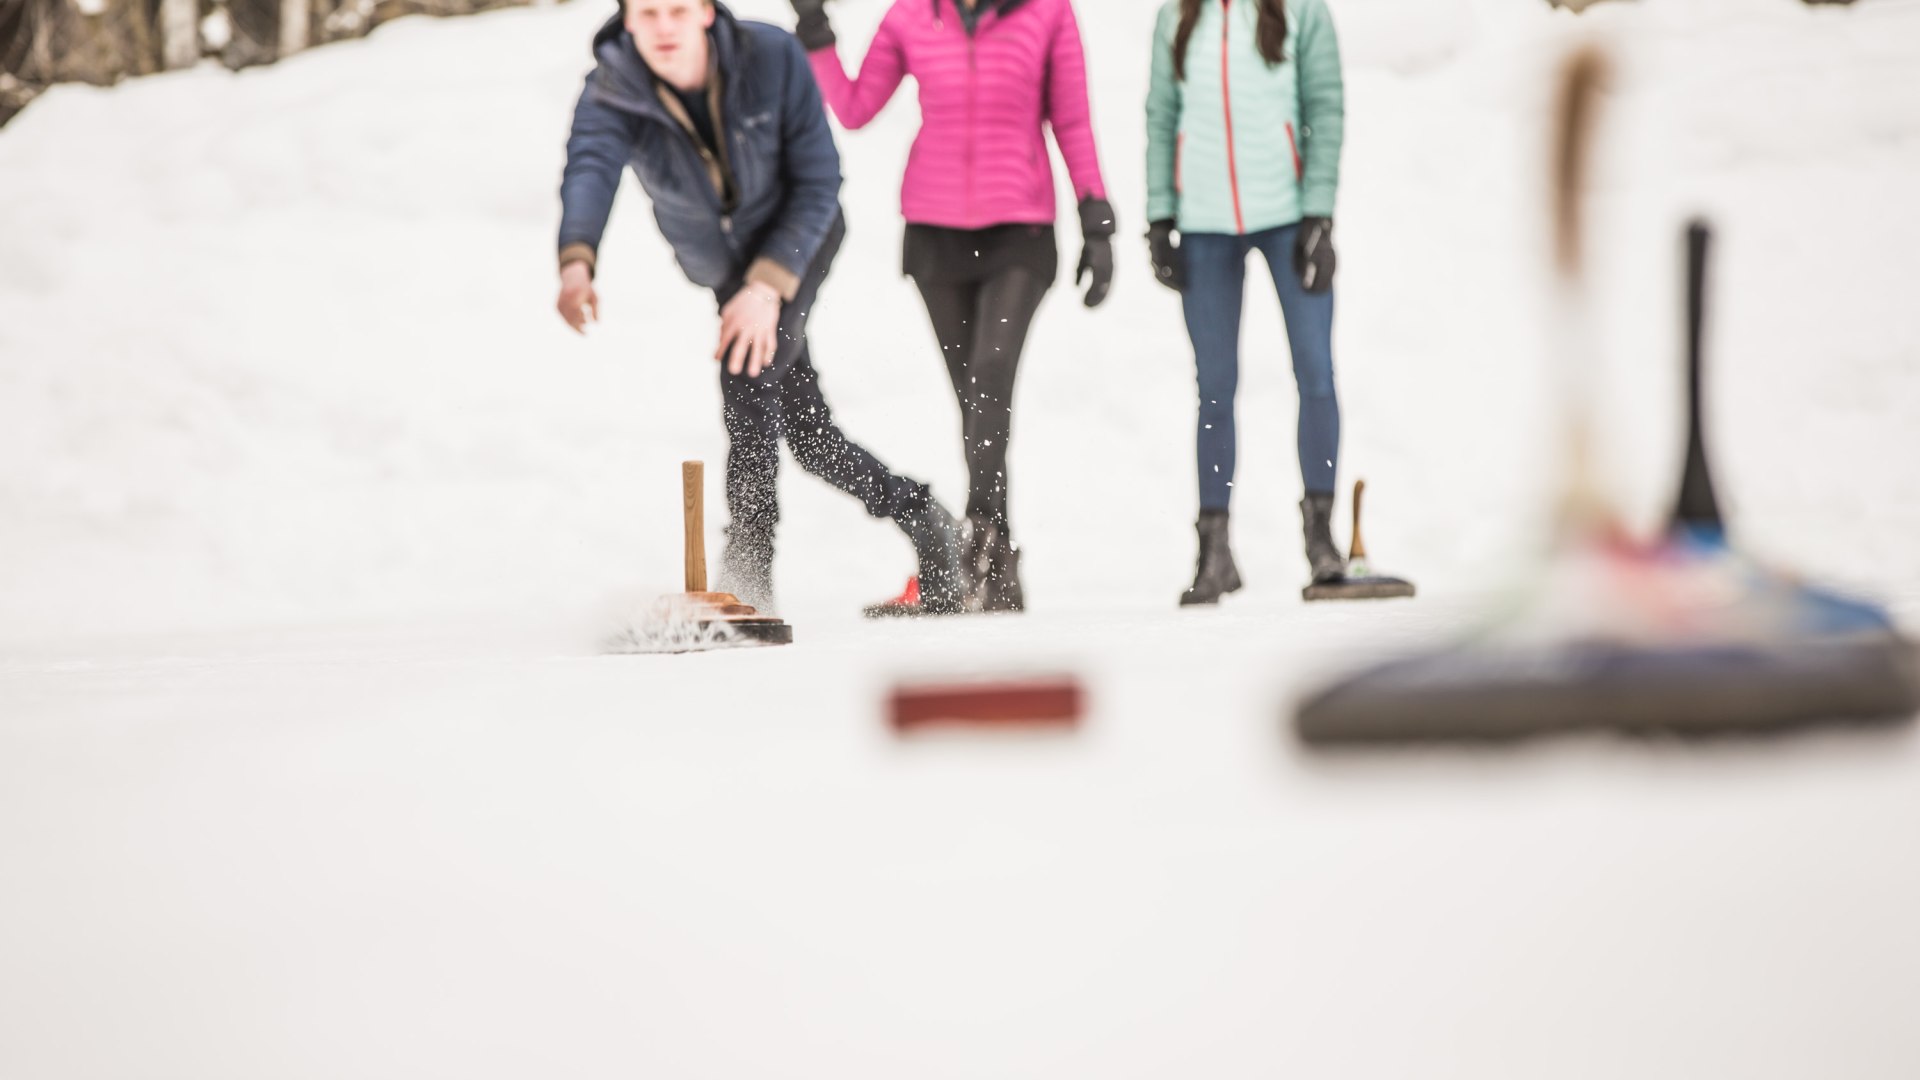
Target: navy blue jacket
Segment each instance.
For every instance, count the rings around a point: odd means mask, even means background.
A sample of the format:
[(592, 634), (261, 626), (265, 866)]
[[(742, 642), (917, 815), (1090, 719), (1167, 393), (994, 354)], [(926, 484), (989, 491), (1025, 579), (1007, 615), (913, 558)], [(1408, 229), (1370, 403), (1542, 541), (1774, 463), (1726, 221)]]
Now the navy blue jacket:
[(656, 222), (688, 278), (696, 284), (722, 290), (750, 278), (769, 281), (788, 299), (839, 215), (840, 162), (815, 81), (800, 43), (786, 31), (769, 24), (738, 20), (719, 2), (709, 38), (722, 88), (723, 132), (733, 184), (733, 206), (723, 205), (691, 134), (669, 114), (655, 90), (653, 78), (618, 16), (594, 37), (597, 62), (576, 107), (562, 183), (561, 251), (596, 255), (624, 166), (630, 164), (653, 203)]

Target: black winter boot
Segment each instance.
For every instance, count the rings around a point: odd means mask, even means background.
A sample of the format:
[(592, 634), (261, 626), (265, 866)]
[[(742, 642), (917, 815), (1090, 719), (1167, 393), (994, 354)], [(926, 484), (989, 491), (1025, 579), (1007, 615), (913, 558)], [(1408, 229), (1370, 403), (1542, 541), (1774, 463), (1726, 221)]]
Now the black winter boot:
[(719, 573), (715, 583), (717, 591), (730, 593), (762, 614), (773, 614), (776, 608), (772, 585), (773, 533), (771, 527), (731, 524), (722, 529), (726, 537), (723, 548)]
[(1313, 584), (1322, 584), (1339, 580), (1345, 576), (1346, 564), (1332, 538), (1330, 525), (1335, 496), (1331, 493), (1308, 492), (1300, 504), (1302, 514), (1306, 556), (1311, 567)]
[(959, 524), (931, 495), (923, 484), (893, 515), (893, 519), (913, 544), (917, 560), (920, 610), (927, 614), (952, 614), (963, 611), (970, 585), (962, 559)]
[(1216, 604), (1223, 595), (1239, 590), (1243, 586), (1229, 546), (1229, 516), (1227, 510), (1202, 510), (1196, 525), (1199, 547), (1194, 583), (1182, 594), (1179, 602), (1183, 606)]
[(974, 576), (974, 609), (986, 612), (1016, 612), (1024, 610), (1024, 594), (1019, 575), (1019, 548), (1012, 543), (1007, 525), (994, 523), (983, 516), (970, 516), (968, 565)]

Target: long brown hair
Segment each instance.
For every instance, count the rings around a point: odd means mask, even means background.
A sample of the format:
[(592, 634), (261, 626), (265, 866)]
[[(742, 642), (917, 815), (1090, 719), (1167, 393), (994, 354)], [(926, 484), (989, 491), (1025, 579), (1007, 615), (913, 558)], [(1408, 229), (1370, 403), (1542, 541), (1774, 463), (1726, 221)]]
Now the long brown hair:
[[(1256, 35), (1259, 51), (1269, 66), (1276, 66), (1283, 61), (1287, 26), (1283, 0), (1254, 0), (1258, 7)], [(1204, 3), (1210, 3), (1216, 0), (1181, 0), (1179, 20), (1173, 44), (1173, 56), (1176, 78), (1183, 82), (1185, 77), (1185, 60), (1190, 40)]]

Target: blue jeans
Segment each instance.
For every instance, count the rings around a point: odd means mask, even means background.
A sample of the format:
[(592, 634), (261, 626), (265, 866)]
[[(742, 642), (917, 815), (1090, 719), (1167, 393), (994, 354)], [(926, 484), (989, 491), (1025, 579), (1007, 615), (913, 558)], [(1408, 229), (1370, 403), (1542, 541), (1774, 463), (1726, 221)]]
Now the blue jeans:
[(1199, 417), (1196, 444), (1201, 509), (1222, 511), (1229, 507), (1236, 457), (1234, 396), (1237, 388), (1239, 340), (1247, 256), (1256, 249), (1265, 257), (1276, 284), (1287, 333), (1300, 402), (1297, 424), (1298, 455), (1305, 491), (1326, 494), (1334, 491), (1340, 424), (1331, 353), (1332, 292), (1307, 293), (1291, 267), (1296, 224), (1244, 235), (1183, 233), (1180, 246), (1187, 281), (1182, 294), (1187, 328), (1195, 351), (1199, 393)]

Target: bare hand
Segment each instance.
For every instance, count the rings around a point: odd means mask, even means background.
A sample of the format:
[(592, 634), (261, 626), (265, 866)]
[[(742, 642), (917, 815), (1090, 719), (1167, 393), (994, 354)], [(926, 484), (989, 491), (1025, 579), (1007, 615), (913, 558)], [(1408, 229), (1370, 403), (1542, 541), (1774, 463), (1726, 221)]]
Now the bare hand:
[(561, 270), (561, 289), (556, 306), (560, 315), (575, 332), (584, 334), (587, 323), (599, 321), (597, 294), (586, 262), (577, 260), (567, 263)]
[(776, 343), (775, 339), (781, 310), (781, 298), (772, 287), (755, 281), (739, 292), (722, 308), (720, 339), (713, 358), (726, 362), (728, 374), (739, 375), (744, 371), (751, 378), (757, 378), (762, 371), (772, 365)]

